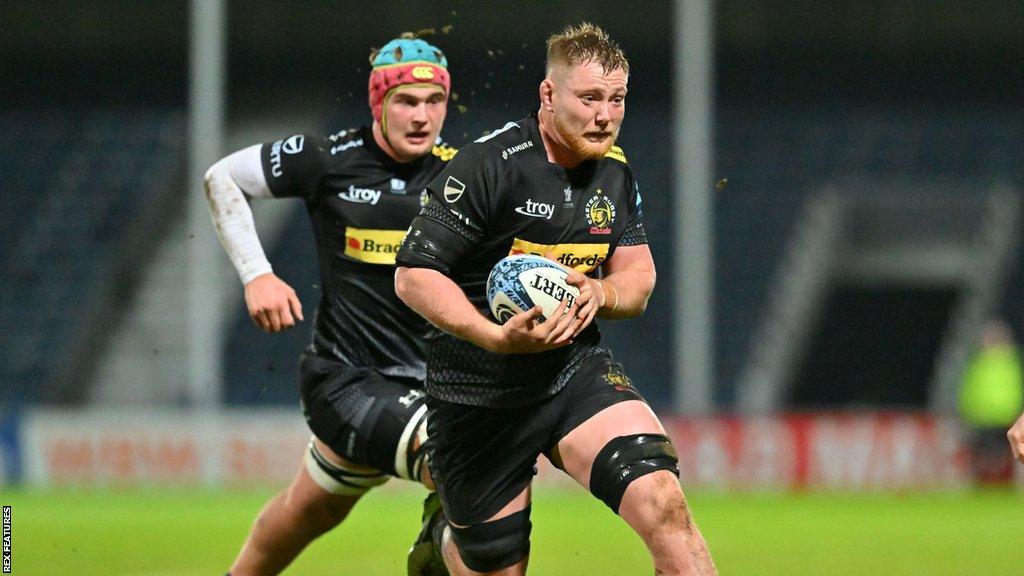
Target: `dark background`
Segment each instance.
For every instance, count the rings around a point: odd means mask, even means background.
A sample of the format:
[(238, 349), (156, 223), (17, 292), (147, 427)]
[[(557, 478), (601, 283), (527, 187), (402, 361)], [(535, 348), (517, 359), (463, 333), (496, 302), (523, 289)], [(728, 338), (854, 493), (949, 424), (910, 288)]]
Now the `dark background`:
[[(1024, 73), (1024, 3), (991, 1), (722, 1), (716, 5), (716, 178), (727, 177), (730, 184), (715, 195), (715, 330), (717, 346), (715, 395), (721, 409), (728, 409), (766, 300), (769, 282), (795, 218), (811, 188), (846, 174), (953, 175), (1024, 182)], [(620, 141), (640, 182), (659, 280), (648, 314), (627, 324), (606, 323), (603, 329), (617, 354), (656, 407), (668, 407), (672, 399), (670, 313), (679, 279), (672, 267), (671, 237), (679, 221), (669, 201), (679, 186), (672, 182), (673, 14), (670, 2), (246, 2), (228, 2), (228, 108), (231, 128), (280, 111), (315, 110), (323, 130), (367, 122), (366, 80), (368, 51), (404, 30), (435, 30), (429, 38), (449, 55), (455, 95), (444, 135), (457, 146), (534, 109), (543, 67), (545, 38), (567, 24), (587, 20), (603, 26), (625, 49), (632, 65), (628, 110)], [(188, 2), (105, 0), (85, 3), (7, 1), (0, 6), (0, 94), (8, 119), (5, 124), (10, 176), (3, 189), (7, 209), (19, 194), (33, 197), (40, 161), (17, 150), (17, 140), (33, 137), (25, 125), (55, 123), (86, 113), (140, 110), (163, 117), (186, 112), (188, 78)], [(806, 354), (805, 370), (817, 370), (811, 382), (835, 382), (796, 396), (795, 405), (924, 405), (921, 377), (934, 354), (934, 345), (892, 346), (909, 351), (908, 375), (865, 396), (842, 360), (830, 361), (830, 351), (885, 337), (874, 323), (845, 321), (869, 313), (872, 297), (836, 289), (837, 314), (830, 314)], [(294, 402), (293, 361), (309, 336), (301, 329), (275, 339), (252, 330), (239, 301), (239, 319), (227, 340), (227, 399), (234, 403)], [(281, 245), (266, 248), (280, 275), (294, 280), (309, 310), (316, 297), (314, 261), (307, 223), (296, 217)], [(940, 331), (952, 297), (940, 290), (929, 299), (892, 297), (890, 315)], [(25, 372), (17, 350), (8, 347), (3, 383), (29, 401), (35, 400), (34, 378), (48, 378), (55, 367), (47, 364)], [(24, 253), (13, 249), (3, 261), (10, 282), (39, 295), (48, 280), (28, 272)], [(1000, 311), (1020, 333), (1024, 328), (1020, 265), (1007, 283)], [(68, 240), (25, 229), (22, 219), (5, 209), (5, 242), (15, 246)], [(102, 268), (109, 250), (140, 249), (126, 237), (99, 235), (108, 242), (75, 256)], [(68, 313), (63, 324), (22, 323), (17, 327), (31, 339), (34, 330), (54, 334), (88, 318)], [(9, 285), (4, 291), (5, 319), (14, 321), (28, 296)], [(183, 160), (184, 122), (168, 144)], [(130, 293), (134, 275), (118, 276), (122, 292)], [(75, 138), (74, 132), (43, 138), (53, 155), (53, 138)], [(161, 212), (166, 220), (181, 216), (181, 209)], [(882, 355), (870, 363), (884, 372)]]

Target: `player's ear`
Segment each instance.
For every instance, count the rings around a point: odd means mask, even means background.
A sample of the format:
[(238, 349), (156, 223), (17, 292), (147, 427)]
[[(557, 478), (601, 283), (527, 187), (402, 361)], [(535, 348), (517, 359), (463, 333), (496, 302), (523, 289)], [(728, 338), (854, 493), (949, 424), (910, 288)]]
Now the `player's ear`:
[(553, 112), (553, 102), (554, 82), (549, 78), (545, 78), (541, 83), (539, 87), (539, 94), (542, 112)]

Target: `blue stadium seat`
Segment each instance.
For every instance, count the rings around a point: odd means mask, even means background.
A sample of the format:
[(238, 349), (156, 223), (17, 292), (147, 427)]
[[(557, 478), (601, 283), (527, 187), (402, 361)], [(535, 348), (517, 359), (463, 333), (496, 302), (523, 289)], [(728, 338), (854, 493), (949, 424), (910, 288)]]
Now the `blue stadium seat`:
[(184, 163), (184, 126), (181, 112), (168, 110), (83, 111), (58, 109), (0, 111), (0, 151), (9, 167), (0, 199), (0, 235), (7, 246), (0, 264), (5, 280), (0, 286), (0, 325), (5, 326), (0, 355), (0, 396), (32, 402), (37, 389), (51, 377), (62, 353), (67, 351), (81, 310), (90, 303), (101, 275), (108, 271), (140, 207), (179, 182), (176, 177)]
[(785, 243), (809, 191), (831, 179), (851, 174), (891, 175), (972, 175), (1024, 183), (1024, 114), (1019, 109), (960, 104), (955, 107), (927, 107), (923, 109), (814, 107), (795, 109), (721, 109), (716, 134), (718, 173), (729, 178), (729, 187), (716, 197), (716, 314), (718, 353), (719, 400), (729, 401), (750, 347), (751, 339), (763, 315), (774, 270), (783, 253)]

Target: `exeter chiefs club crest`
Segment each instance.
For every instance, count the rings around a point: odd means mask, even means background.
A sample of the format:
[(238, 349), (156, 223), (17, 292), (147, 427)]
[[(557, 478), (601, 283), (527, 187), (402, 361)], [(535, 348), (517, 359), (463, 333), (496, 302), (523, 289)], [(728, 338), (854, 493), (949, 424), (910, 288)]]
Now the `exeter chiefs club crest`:
[(608, 383), (619, 391), (625, 391), (633, 388), (632, 383), (628, 376), (624, 373), (620, 367), (614, 366), (610, 366), (608, 372), (604, 376)]
[(591, 234), (611, 234), (611, 226), (615, 219), (616, 215), (615, 207), (611, 200), (602, 193), (601, 189), (597, 189), (594, 196), (587, 202), (585, 213), (588, 224), (591, 226), (589, 230)]

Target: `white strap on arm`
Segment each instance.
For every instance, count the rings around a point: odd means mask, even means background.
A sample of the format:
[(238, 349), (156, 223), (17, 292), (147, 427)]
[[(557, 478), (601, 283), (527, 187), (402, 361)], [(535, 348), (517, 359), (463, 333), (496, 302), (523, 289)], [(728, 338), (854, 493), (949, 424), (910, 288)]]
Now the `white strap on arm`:
[(266, 257), (256, 232), (253, 215), (245, 195), (260, 198), (272, 197), (263, 173), (260, 156), (261, 145), (254, 145), (236, 152), (222, 159), (209, 168), (205, 175), (205, 190), (209, 205), (211, 217), (220, 241), (244, 284), (261, 275), (271, 272), (272, 268)]

